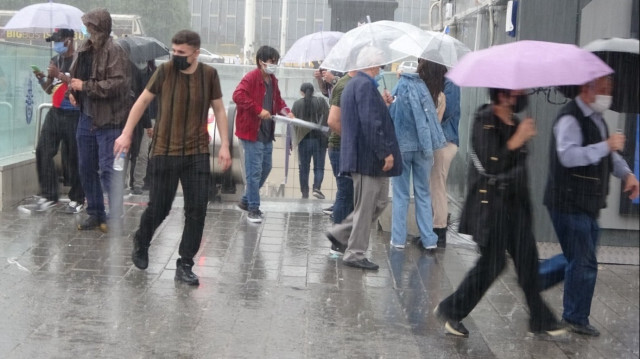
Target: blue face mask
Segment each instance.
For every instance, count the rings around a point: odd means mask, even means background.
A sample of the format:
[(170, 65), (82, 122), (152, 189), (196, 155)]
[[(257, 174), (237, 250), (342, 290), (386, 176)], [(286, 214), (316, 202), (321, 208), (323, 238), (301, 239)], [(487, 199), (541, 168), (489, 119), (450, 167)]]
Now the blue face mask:
[(84, 25), (83, 24), (80, 30), (82, 34), (83, 34), (86, 39), (90, 38), (90, 34), (89, 34), (86, 26)]
[(53, 48), (55, 52), (59, 54), (63, 54), (67, 52), (68, 51), (68, 47), (66, 46), (64, 46), (64, 42), (54, 42), (54, 46)]

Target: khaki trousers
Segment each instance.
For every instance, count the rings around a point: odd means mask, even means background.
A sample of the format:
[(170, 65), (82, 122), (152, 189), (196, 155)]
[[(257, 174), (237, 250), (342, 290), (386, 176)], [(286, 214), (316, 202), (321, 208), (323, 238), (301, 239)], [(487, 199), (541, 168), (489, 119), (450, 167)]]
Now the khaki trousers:
[(448, 202), (446, 186), (450, 165), (459, 147), (452, 142), (447, 142), (446, 146), (434, 152), (434, 162), (430, 178), (430, 186), (433, 214), (433, 228), (447, 228)]
[(354, 188), (354, 210), (340, 224), (336, 224), (329, 232), (341, 243), (349, 243), (344, 255), (343, 261), (356, 261), (366, 258), (365, 255), (369, 245), (370, 232), (372, 225), (378, 218), (389, 202), (389, 177), (373, 177), (352, 173), (353, 184)]

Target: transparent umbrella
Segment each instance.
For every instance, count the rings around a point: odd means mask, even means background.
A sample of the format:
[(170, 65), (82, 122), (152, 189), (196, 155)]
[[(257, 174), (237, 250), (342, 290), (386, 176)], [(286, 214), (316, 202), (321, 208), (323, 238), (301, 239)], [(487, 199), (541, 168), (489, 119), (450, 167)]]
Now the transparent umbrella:
[[(362, 25), (347, 32), (342, 37), (336, 44), (323, 62), (321, 67), (331, 70), (343, 72), (362, 69), (368, 67), (380, 65), (381, 66), (403, 59), (409, 56), (407, 53), (391, 48), (391, 44), (398, 39), (402, 38), (412, 46), (419, 47), (424, 40), (423, 30), (407, 23), (383, 20)], [(364, 66), (358, 64), (357, 59), (358, 55), (363, 48), (377, 48), (379, 54), (374, 63), (369, 62)]]
[(460, 58), (471, 51), (466, 45), (453, 37), (444, 33), (429, 31), (423, 31), (422, 37), (417, 44), (404, 36), (391, 43), (390, 47), (395, 50), (405, 53), (414, 57), (424, 59), (441, 64), (448, 67), (452, 67), (457, 63)]
[(345, 33), (334, 31), (320, 31), (302, 37), (296, 41), (286, 53), (281, 60), (281, 63), (305, 63), (315, 61), (320, 61), (324, 60), (330, 51), (343, 35)]
[(4, 27), (4, 29), (20, 30), (28, 32), (36, 32), (40, 30), (52, 30), (56, 28), (63, 28), (76, 30), (80, 30), (83, 25), (82, 18), (83, 12), (77, 8), (69, 5), (51, 2), (40, 3), (27, 6), (19, 10), (7, 23)]

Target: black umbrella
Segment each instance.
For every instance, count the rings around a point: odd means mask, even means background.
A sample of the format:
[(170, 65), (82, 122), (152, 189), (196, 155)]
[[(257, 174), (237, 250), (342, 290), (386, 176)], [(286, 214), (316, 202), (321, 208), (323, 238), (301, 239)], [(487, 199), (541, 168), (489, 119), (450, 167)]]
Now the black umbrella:
[[(640, 95), (640, 74), (639, 41), (635, 39), (608, 38), (596, 40), (584, 46), (584, 49), (592, 52), (599, 57), (605, 62), (615, 71), (613, 75), (614, 85), (612, 95), (613, 99), (611, 110), (622, 113), (640, 113), (639, 101)], [(568, 98), (574, 98), (579, 92), (579, 87), (575, 86), (563, 86), (558, 89)]]
[(152, 37), (134, 36), (125, 36), (117, 40), (120, 45), (129, 53), (129, 57), (132, 62), (137, 63), (145, 62), (151, 60), (153, 60), (159, 57), (169, 55), (170, 52), (168, 47), (158, 40)]

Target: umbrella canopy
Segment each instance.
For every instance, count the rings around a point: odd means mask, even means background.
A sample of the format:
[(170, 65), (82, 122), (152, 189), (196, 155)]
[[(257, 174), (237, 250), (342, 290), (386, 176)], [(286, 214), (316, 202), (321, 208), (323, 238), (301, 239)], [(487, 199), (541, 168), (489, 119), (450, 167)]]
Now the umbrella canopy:
[(168, 47), (158, 40), (152, 37), (134, 36), (125, 36), (117, 40), (120, 45), (128, 51), (130, 60), (135, 63), (138, 63), (155, 59), (159, 57), (169, 55), (170, 52)]
[(324, 60), (334, 46), (343, 35), (345, 33), (334, 31), (321, 31), (304, 36), (297, 40), (286, 53), (281, 60), (281, 63), (305, 63), (315, 61), (320, 61)]
[(430, 31), (423, 31), (422, 38), (419, 46), (415, 46), (415, 42), (407, 41), (406, 37), (399, 38), (390, 45), (391, 48), (415, 57), (424, 59), (441, 64), (448, 67), (452, 67), (457, 63), (460, 58), (471, 51), (466, 45), (453, 37), (443, 33)]
[(586, 83), (596, 78), (613, 73), (611, 68), (595, 55), (574, 45), (539, 41), (532, 41), (526, 40), (492, 47), (467, 54), (445, 75), (459, 86), (513, 89), (522, 89), (563, 85), (577, 85)]
[(42, 30), (51, 30), (57, 28), (64, 28), (76, 30), (80, 30), (83, 24), (82, 20), (83, 12), (75, 7), (63, 4), (51, 2), (40, 3), (27, 6), (19, 10), (7, 23), (3, 29), (8, 30), (8, 29), (19, 30), (30, 32), (36, 32)]
[[(331, 70), (342, 72), (362, 69), (375, 66), (381, 66), (408, 57), (407, 53), (391, 48), (391, 44), (398, 39), (403, 38), (412, 46), (419, 47), (424, 38), (423, 30), (407, 23), (390, 21), (383, 20), (362, 25), (349, 31), (342, 36), (322, 63), (322, 67)], [(368, 62), (364, 64), (356, 62), (361, 49), (372, 47), (377, 49), (379, 54), (373, 62)]]

